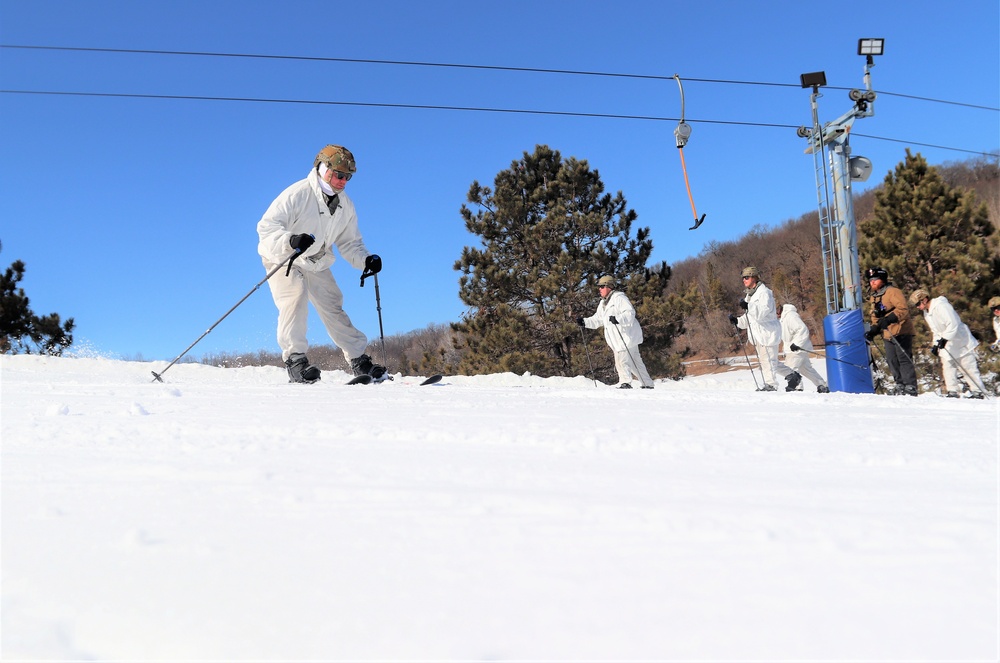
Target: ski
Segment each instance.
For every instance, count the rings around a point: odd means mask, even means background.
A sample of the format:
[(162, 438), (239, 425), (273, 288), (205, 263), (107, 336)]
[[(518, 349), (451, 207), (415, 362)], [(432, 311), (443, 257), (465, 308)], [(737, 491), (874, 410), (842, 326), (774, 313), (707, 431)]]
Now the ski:
[[(373, 379), (371, 375), (363, 374), (352, 379), (345, 383), (346, 385), (371, 384), (380, 384), (380, 383), (393, 380), (391, 376), (386, 376), (377, 380)], [(443, 379), (443, 375), (437, 374), (426, 379), (419, 383), (419, 386), (430, 385), (438, 383)]]

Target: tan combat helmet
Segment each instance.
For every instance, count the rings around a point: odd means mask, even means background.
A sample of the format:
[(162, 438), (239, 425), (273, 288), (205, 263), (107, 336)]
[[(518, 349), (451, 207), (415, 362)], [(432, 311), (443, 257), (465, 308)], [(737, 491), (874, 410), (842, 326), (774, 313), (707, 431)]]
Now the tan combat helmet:
[(606, 275), (601, 277), (598, 281), (598, 286), (608, 286), (614, 288), (616, 284), (615, 277), (608, 275)]
[(753, 266), (749, 266), (744, 268), (741, 275), (743, 277), (755, 277), (760, 279), (761, 275), (760, 271), (757, 267)]
[(351, 151), (342, 146), (336, 145), (328, 145), (319, 152), (314, 161), (314, 168), (318, 166), (321, 162), (326, 164), (329, 169), (352, 174), (356, 173), (356, 164), (354, 156)]
[(931, 299), (928, 291), (922, 288), (916, 290), (910, 295), (909, 300), (909, 304), (912, 306), (916, 306), (925, 299)]

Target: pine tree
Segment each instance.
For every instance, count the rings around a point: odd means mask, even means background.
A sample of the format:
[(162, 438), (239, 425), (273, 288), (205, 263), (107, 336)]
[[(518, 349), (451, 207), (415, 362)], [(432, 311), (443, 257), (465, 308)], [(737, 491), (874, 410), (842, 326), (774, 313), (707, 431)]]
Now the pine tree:
[(606, 194), (598, 172), (585, 161), (567, 158), (546, 146), (539, 146), (496, 176), (493, 189), (473, 181), (466, 199), (476, 210), (464, 205), (460, 210), (468, 231), (482, 240), (482, 247), (465, 247), (454, 268), (461, 272), (459, 296), (471, 311), (454, 327), (465, 347), (459, 370), (464, 373), (531, 372), (542, 376), (587, 374), (591, 370), (580, 344), (586, 339), (596, 374), (603, 379), (614, 379), (613, 360), (600, 335), (588, 330), (582, 333), (573, 320), (594, 314), (598, 301), (596, 281), (602, 274), (615, 276), (635, 307), (644, 332), (643, 358), (652, 376), (678, 377), (683, 373), (679, 358), (667, 355), (674, 339), (682, 330), (684, 298), (664, 295), (671, 271), (665, 264), (649, 269), (645, 266), (654, 248), (647, 228), (631, 229), (638, 214), (629, 208), (622, 193)]
[(997, 291), (998, 268), (997, 248), (1000, 238), (989, 218), (986, 206), (977, 202), (974, 193), (949, 186), (943, 181), (937, 168), (929, 166), (920, 154), (913, 155), (907, 150), (905, 160), (886, 176), (883, 187), (877, 191), (873, 214), (868, 220), (859, 224), (859, 252), (862, 269), (877, 265), (886, 269), (892, 282), (907, 294), (919, 287), (925, 288), (934, 296), (945, 295), (964, 321), (980, 339), (987, 338), (990, 322), (984, 303)]
[(72, 318), (62, 323), (58, 314), (54, 313), (39, 317), (30, 310), (30, 302), (23, 289), (17, 286), (24, 277), (25, 267), (23, 261), (17, 260), (0, 277), (0, 354), (38, 353), (58, 356), (73, 343), (72, 332), (75, 324)]

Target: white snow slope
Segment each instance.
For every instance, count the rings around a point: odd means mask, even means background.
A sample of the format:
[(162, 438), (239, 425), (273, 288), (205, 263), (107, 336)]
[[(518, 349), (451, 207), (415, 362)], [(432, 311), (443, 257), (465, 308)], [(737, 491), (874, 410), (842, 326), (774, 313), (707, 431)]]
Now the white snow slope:
[(226, 369), (177, 364), (156, 384), (149, 374), (166, 363), (5, 355), (0, 361), (2, 390), (2, 652), (5, 660), (658, 660), (667, 661), (996, 660), (998, 655), (998, 449), (1000, 402), (841, 394), (757, 393), (747, 371), (661, 383), (652, 391), (597, 388), (591, 380), (505, 375), (445, 378), (439, 386), (418, 387), (411, 377), (376, 386), (343, 386), (346, 374), (329, 371), (318, 385), (290, 385), (279, 368)]

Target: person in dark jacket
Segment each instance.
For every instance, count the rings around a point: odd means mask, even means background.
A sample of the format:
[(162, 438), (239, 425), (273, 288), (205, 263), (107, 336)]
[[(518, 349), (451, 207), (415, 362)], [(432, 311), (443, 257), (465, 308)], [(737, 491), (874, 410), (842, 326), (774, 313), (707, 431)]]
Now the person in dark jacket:
[(866, 269), (865, 276), (869, 283), (871, 309), (870, 316), (871, 326), (865, 337), (871, 343), (879, 335), (883, 337), (885, 358), (896, 385), (895, 394), (918, 396), (917, 378), (912, 355), (912, 347), (915, 330), (906, 297), (900, 289), (890, 284), (886, 270), (880, 267)]

